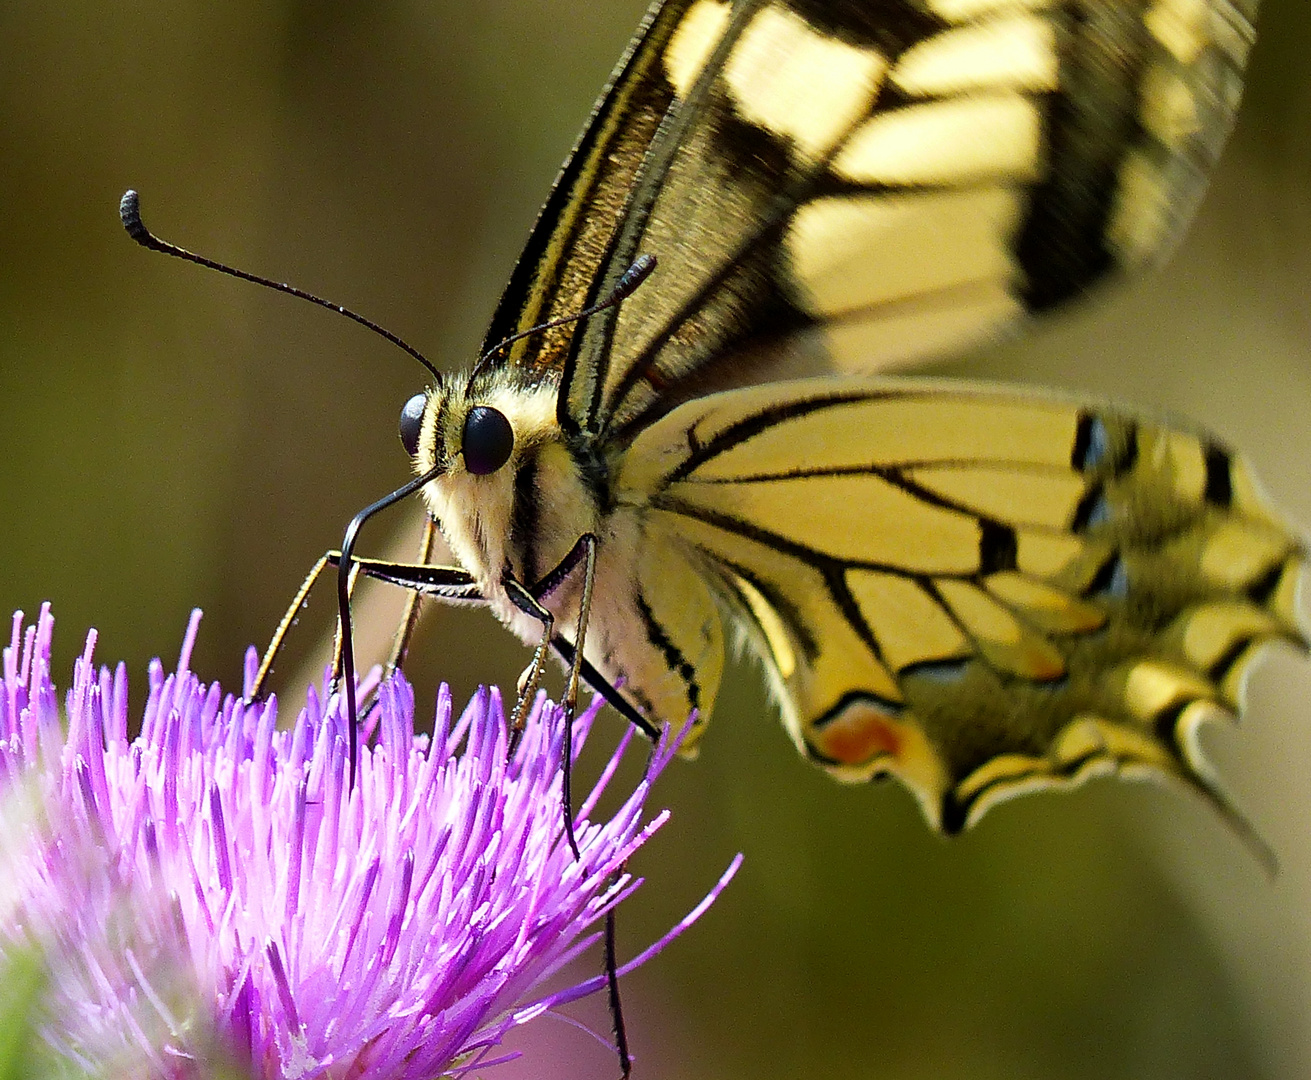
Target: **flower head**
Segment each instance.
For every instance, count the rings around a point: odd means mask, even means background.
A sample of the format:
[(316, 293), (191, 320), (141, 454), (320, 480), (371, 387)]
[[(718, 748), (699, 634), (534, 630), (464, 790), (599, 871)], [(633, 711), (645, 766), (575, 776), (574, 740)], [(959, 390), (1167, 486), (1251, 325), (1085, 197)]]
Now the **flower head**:
[[(479, 692), (457, 720), (443, 688), (432, 736), (415, 734), (412, 690), (403, 678), (364, 680), (359, 693), (377, 695), (375, 738), (362, 748), (355, 784), (347, 782), (346, 734), (339, 696), (313, 694), (291, 730), (276, 729), (276, 702), (245, 703), (203, 683), (188, 669), (199, 616), (194, 615), (175, 673), (154, 662), (141, 734), (128, 740), (126, 672), (93, 666), (94, 631), (76, 665), (62, 725), (48, 663), (53, 620), (45, 608), (34, 627), (15, 617), (0, 697), (0, 789), (7, 799), (0, 861), (0, 953), (35, 947), (51, 959), (41, 1035), (53, 1052), (94, 1074), (115, 1075), (130, 1060), (136, 1076), (208, 1076), (218, 1054), (245, 1074), (263, 1077), (427, 1078), (493, 1063), (496, 1046), (509, 1027), (599, 987), (597, 978), (546, 996), (541, 984), (596, 939), (599, 921), (641, 883), (625, 873), (625, 862), (665, 820), (665, 812), (643, 823), (643, 802), (677, 740), (664, 740), (641, 781), (612, 817), (594, 820), (597, 799), (630, 741), (627, 734), (575, 817), (580, 859), (564, 843), (559, 771), (563, 733), (559, 710), (539, 698), (517, 750), (509, 757), (503, 708), (496, 690)], [(703, 905), (627, 968), (646, 959), (700, 914), (732, 875), (736, 860)], [(597, 713), (594, 705), (575, 723), (575, 754)]]

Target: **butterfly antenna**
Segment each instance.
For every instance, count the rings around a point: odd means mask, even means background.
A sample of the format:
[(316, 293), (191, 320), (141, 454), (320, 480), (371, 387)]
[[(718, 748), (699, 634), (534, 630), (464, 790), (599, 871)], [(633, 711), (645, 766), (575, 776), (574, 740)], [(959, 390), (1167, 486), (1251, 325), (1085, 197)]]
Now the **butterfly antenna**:
[(402, 339), (373, 321), (350, 309), (288, 284), (250, 273), (202, 256), (156, 237), (144, 224), (141, 217), (138, 192), (129, 188), (122, 196), (119, 209), (121, 221), (129, 236), (143, 247), (197, 264), (230, 276), (305, 300), (343, 316), (365, 327), (401, 349), (424, 366), (437, 382), (441, 383), (441, 375), (428, 359)]
[(500, 353), (515, 342), (535, 334), (583, 320), (627, 300), (658, 266), (656, 256), (642, 253), (627, 269), (611, 291), (604, 299), (581, 311), (554, 319), (534, 326), (505, 338), (482, 354), (474, 367), (471, 377), (477, 375)]

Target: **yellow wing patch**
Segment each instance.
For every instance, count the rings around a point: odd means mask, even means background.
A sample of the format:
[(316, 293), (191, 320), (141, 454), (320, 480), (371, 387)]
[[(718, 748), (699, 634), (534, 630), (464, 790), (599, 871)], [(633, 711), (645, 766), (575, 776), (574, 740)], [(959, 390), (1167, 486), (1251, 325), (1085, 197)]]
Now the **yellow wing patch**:
[(918, 97), (942, 96), (983, 88), (1006, 88), (1031, 91), (1052, 91), (1060, 85), (1054, 25), (1031, 12), (1010, 11), (985, 22), (954, 28), (908, 50), (900, 59), (890, 81), (905, 94)]
[[(972, 284), (995, 282), (1009, 297), (1020, 272), (1007, 242), (1021, 219), (1020, 194), (1006, 185), (986, 185), (976, 190), (817, 199), (798, 211), (788, 238), (788, 251), (805, 306), (818, 316), (864, 315), (867, 319), (881, 308)], [(1011, 299), (1011, 314), (1019, 314), (1019, 301)]]
[(948, 660), (966, 658), (974, 652), (971, 643), (956, 618), (920, 583), (903, 575), (870, 570), (850, 570), (845, 579), (862, 616), (870, 627), (888, 665), (895, 671), (926, 660)]
[(778, 7), (766, 6), (754, 17), (726, 64), (726, 79), (729, 92), (743, 119), (790, 141), (798, 154), (807, 159), (820, 161), (871, 109), (888, 61), (875, 49), (852, 47), (830, 36), (815, 32), (803, 18)]
[(948, 102), (912, 105), (870, 120), (852, 134), (832, 166), (839, 178), (859, 184), (913, 186), (964, 185), (1002, 178), (1018, 180), (1037, 180), (1040, 170), (1040, 114), (1030, 99), (1016, 91), (973, 95)]

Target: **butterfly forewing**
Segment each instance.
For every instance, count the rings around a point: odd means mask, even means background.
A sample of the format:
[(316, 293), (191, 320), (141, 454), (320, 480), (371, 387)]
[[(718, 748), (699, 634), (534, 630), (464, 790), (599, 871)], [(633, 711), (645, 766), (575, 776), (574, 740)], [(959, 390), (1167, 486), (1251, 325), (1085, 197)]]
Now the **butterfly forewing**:
[[(511, 276), (484, 340), (484, 353), (510, 336), (556, 318), (572, 315), (586, 307), (628, 267), (619, 267), (612, 282), (603, 279), (608, 254), (626, 210), (637, 175), (658, 127), (675, 99), (658, 69), (667, 42), (691, 0), (653, 4), (598, 102), (577, 143), (566, 160)], [(557, 370), (563, 365), (574, 327), (560, 327), (516, 343), (507, 354), (514, 365), (538, 371)]]
[(1246, 663), (1258, 645), (1275, 637), (1300, 640), (1293, 595), (1303, 550), (1261, 504), (1242, 465), (1208, 438), (1141, 423), (1115, 411), (936, 382), (824, 379), (721, 393), (686, 404), (645, 430), (630, 447), (619, 490), (639, 490), (662, 535), (672, 537), (750, 634), (772, 675), (789, 728), (802, 751), (847, 780), (894, 772), (909, 782), (934, 822), (953, 828), (1012, 790), (1113, 765), (1144, 765), (1205, 780), (1192, 732), (1208, 712), (1235, 711)]
[(822, 369), (870, 370), (963, 348), (1033, 311), (1047, 310), (1118, 270), (1154, 261), (1171, 246), (1191, 212), (1232, 120), (1251, 36), (1251, 5), (1219, 0), (1083, 0), (1073, 3), (1007, 0), (882, 0), (876, 3), (763, 0), (681, 0), (657, 5), (564, 171), (504, 299), (487, 341), (581, 306), (611, 285), (640, 251), (660, 259), (660, 281), (570, 340), (566, 331), (517, 347), (518, 363), (558, 368), (571, 350), (569, 413), (582, 427), (630, 432), (675, 401), (715, 388)]

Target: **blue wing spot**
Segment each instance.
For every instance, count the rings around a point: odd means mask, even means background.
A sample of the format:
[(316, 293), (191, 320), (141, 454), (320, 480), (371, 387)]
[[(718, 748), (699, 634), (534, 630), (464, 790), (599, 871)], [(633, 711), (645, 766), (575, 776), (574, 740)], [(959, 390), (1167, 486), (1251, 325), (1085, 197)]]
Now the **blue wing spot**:
[(1086, 412), (1079, 415), (1071, 462), (1074, 469), (1082, 472), (1094, 469), (1104, 463), (1110, 452), (1110, 437), (1105, 424), (1100, 417)]
[(1111, 510), (1101, 486), (1097, 484), (1085, 494), (1076, 509), (1071, 524), (1071, 530), (1077, 534), (1110, 523), (1112, 516)]
[(1130, 588), (1129, 574), (1122, 558), (1117, 553), (1101, 566), (1085, 591), (1085, 596), (1119, 600), (1127, 598)]

